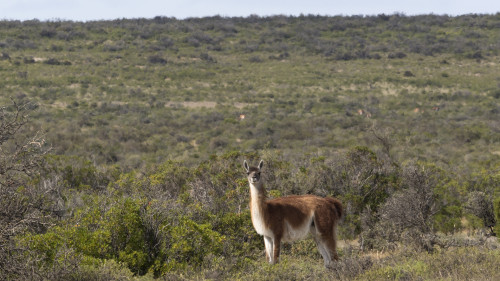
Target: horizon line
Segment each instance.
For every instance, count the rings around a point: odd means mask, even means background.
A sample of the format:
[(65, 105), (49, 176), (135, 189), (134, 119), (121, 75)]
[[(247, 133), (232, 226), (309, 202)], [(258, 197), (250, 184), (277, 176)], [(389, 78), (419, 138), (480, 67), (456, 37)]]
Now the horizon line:
[(245, 16), (239, 15), (224, 15), (218, 14), (202, 16), (193, 16), (179, 17), (164, 15), (158, 15), (150, 17), (122, 17), (114, 18), (92, 19), (80, 20), (60, 18), (41, 19), (37, 18), (27, 19), (17, 19), (1, 18), (0, 21), (13, 21), (28, 22), (32, 21), (45, 22), (78, 22), (82, 23), (104, 21), (131, 20), (153, 20), (159, 18), (165, 18), (175, 20), (185, 20), (200, 19), (221, 18), (227, 19), (236, 18), (262, 18), (285, 17), (291, 18), (310, 17), (354, 17), (367, 17), (390, 16), (410, 17), (429, 16), (451, 17), (476, 16), (491, 16), (500, 15), (500, 12), (482, 13), (478, 13), (474, 12), (454, 15), (446, 13), (439, 14), (434, 12), (426, 13), (409, 14), (396, 11), (391, 13), (365, 14), (316, 14), (312, 13), (288, 14), (274, 14), (266, 15), (250, 14)]

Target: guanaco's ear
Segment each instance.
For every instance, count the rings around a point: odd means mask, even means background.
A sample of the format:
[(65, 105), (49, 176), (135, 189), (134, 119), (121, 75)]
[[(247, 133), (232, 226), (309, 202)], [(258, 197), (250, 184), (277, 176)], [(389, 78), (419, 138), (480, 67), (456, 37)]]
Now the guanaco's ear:
[(263, 166), (263, 160), (260, 161), (258, 166), (259, 170), (261, 170)]
[(246, 160), (244, 160), (244, 167), (247, 173), (249, 172), (249, 166)]

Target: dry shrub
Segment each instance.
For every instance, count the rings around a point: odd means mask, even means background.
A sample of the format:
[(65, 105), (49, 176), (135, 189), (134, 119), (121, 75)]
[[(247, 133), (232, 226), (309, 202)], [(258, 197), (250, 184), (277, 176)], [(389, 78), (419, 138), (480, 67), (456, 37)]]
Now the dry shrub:
[(424, 262), (429, 265), (429, 271), (433, 274), (435, 278), (453, 280), (499, 280), (500, 274), (500, 256), (496, 250), (488, 250), (481, 247), (461, 247), (442, 252), (438, 254), (432, 254), (423, 258)]
[(24, 130), (28, 120), (28, 112), (34, 108), (30, 103), (19, 104), (13, 101), (11, 106), (0, 107), (0, 279), (10, 279), (23, 278), (27, 274), (34, 274), (25, 271), (35, 272), (31, 263), (23, 259), (22, 250), (15, 244), (14, 237), (27, 231), (40, 232), (45, 231), (51, 224), (51, 219), (56, 211), (60, 210), (57, 205), (60, 192), (58, 185), (48, 181), (40, 181), (40, 169), (43, 163), (43, 156), (48, 150), (44, 140), (35, 133)]
[(0, 251), (0, 279), (3, 280), (98, 280), (96, 279), (83, 279), (77, 277), (80, 269), (82, 259), (80, 255), (76, 253), (73, 249), (63, 247), (56, 252), (53, 264), (48, 264), (44, 262), (44, 257), (32, 250), (21, 248), (17, 245), (16, 247), (11, 247), (5, 251)]
[(436, 184), (436, 180), (428, 169), (414, 165), (410, 165), (403, 168), (402, 175), (403, 183), (405, 188), (393, 194), (380, 208), (376, 218), (369, 209), (365, 209), (362, 219), (365, 229), (362, 237), (366, 237), (367, 247), (388, 248), (396, 242), (401, 242), (431, 251), (435, 243), (435, 236), (432, 232), (432, 216), (439, 211), (439, 205), (434, 194), (433, 189)]
[(370, 257), (366, 256), (359, 256), (357, 257), (343, 257), (340, 261), (336, 262), (331, 265), (332, 273), (335, 280), (352, 280), (358, 276), (371, 269), (374, 263)]
[(484, 225), (486, 227), (490, 230), (491, 234), (495, 234), (493, 229), (496, 223), (492, 199), (483, 192), (477, 191), (469, 193), (467, 202), (464, 208), (472, 214), (480, 218)]

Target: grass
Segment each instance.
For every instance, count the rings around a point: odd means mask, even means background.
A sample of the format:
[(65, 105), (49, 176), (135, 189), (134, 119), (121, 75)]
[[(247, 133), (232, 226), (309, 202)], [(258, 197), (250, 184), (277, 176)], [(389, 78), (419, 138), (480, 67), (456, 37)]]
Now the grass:
[(313, 280), (497, 280), (500, 276), (500, 255), (497, 249), (481, 247), (464, 247), (444, 249), (438, 249), (432, 253), (416, 251), (412, 249), (398, 249), (387, 252), (355, 252), (341, 255), (340, 260), (330, 269), (325, 268), (320, 257), (315, 255), (282, 255), (280, 263), (273, 265), (268, 264), (264, 258), (247, 262), (242, 268), (234, 269), (230, 261), (224, 260), (221, 264), (213, 265), (199, 272), (186, 272), (175, 275), (182, 280), (182, 276), (189, 280)]
[(496, 280), (500, 277), (499, 266), (499, 261), (500, 257), (497, 250), (480, 247), (464, 247), (444, 250), (440, 250), (434, 253), (403, 253), (392, 256), (366, 272), (357, 277), (358, 280)]

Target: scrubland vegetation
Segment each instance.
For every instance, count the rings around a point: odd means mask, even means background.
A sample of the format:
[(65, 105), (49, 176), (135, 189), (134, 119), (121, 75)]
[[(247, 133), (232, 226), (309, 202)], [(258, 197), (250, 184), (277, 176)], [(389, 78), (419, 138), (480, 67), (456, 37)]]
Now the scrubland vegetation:
[[(285, 16), (236, 18), (211, 17), (180, 20), (171, 18), (135, 19), (90, 22), (50, 21), (0, 21), (0, 280), (197, 280), (212, 279), (245, 280), (499, 280), (500, 274), (500, 119), (500, 15), (467, 15), (455, 17), (431, 15), (411, 16), (395, 14), (364, 17)], [(252, 228), (248, 206), (248, 187), (242, 166), (244, 158), (256, 164), (262, 158), (266, 163), (264, 176), (270, 195), (310, 194), (336, 196), (344, 203), (346, 215), (339, 227), (340, 261), (326, 270), (312, 239), (284, 245), (281, 264), (269, 265), (265, 262), (263, 241)]]

